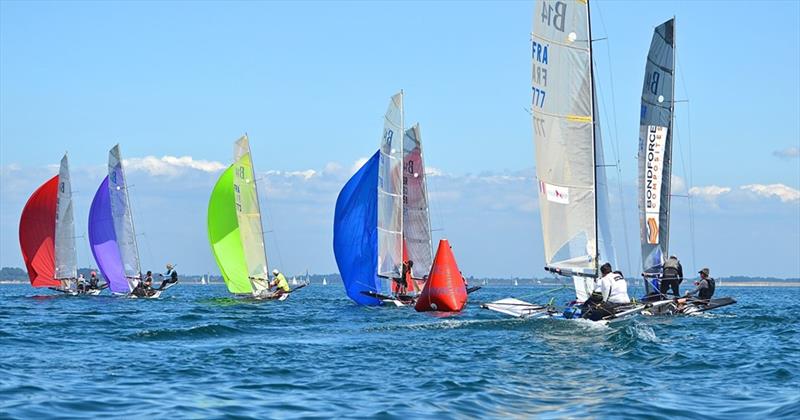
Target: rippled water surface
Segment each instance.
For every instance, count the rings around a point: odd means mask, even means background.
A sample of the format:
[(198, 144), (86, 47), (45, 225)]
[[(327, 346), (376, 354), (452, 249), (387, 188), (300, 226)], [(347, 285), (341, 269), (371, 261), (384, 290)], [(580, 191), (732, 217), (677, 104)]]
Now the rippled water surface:
[(635, 417), (798, 418), (800, 411), (800, 333), (796, 316), (800, 311), (800, 290), (787, 288), (722, 288), (718, 294), (735, 296), (740, 302), (708, 316), (640, 319), (608, 328), (581, 322), (507, 319), (478, 307), (480, 303), (503, 297), (532, 295), (545, 290), (529, 287), (487, 287), (473, 294), (468, 308), (460, 315), (438, 316), (401, 309), (357, 307), (346, 298), (340, 286), (311, 285), (284, 302), (254, 302), (230, 298), (223, 286), (178, 285), (160, 300), (57, 296), (22, 285), (0, 285), (0, 417), (38, 418), (55, 416), (184, 417), (457, 417)]

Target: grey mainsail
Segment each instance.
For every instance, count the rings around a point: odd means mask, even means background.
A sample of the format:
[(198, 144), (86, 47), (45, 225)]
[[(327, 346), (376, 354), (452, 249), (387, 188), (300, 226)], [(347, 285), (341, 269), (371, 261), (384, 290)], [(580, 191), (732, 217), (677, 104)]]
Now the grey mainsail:
[(549, 271), (573, 277), (578, 301), (584, 301), (591, 292), (601, 259), (613, 259), (610, 231), (607, 227), (607, 191), (602, 146), (598, 133), (591, 54), (591, 37), (588, 2), (579, 0), (563, 1), (539, 0), (535, 2), (532, 41), (532, 119), (536, 157), (536, 169), (539, 187), (539, 202), (546, 264)]
[(73, 279), (77, 278), (77, 259), (75, 243), (75, 237), (74, 218), (72, 198), (71, 181), (68, 164), (68, 158), (65, 153), (61, 161), (58, 179), (57, 204), (55, 231), (55, 273), (54, 277), (57, 279)]
[[(673, 18), (655, 28), (647, 58), (641, 103), (639, 149), (639, 197), (641, 250), (643, 269), (646, 273), (659, 273), (668, 254), (669, 244), (670, 200), (671, 189), (673, 117), (674, 103), (675, 45), (674, 26), (675, 22)], [(646, 291), (652, 293), (654, 285), (649, 281), (645, 281)]]
[(132, 213), (127, 183), (125, 177), (119, 145), (115, 145), (109, 152), (108, 171), (110, 204), (115, 232), (124, 271), (130, 290), (134, 289), (137, 284), (141, 275), (141, 268), (137, 242)]
[(403, 146), (403, 238), (405, 242), (407, 254), (404, 258), (413, 261), (412, 278), (421, 279), (430, 274), (432, 262), (432, 243), (426, 179), (419, 123), (405, 131)]
[(236, 213), (243, 252), (248, 270), (248, 276), (256, 280), (253, 284), (254, 289), (253, 294), (258, 296), (265, 288), (268, 281), (268, 267), (256, 181), (250, 146), (248, 137), (245, 135), (236, 141), (234, 148), (234, 197), (236, 209)]

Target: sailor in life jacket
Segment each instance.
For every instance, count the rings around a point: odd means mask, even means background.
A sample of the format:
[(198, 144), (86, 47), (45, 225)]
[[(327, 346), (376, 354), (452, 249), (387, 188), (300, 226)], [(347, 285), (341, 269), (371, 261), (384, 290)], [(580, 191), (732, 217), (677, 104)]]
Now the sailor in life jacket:
[(595, 292), (602, 295), (602, 302), (618, 305), (631, 303), (627, 291), (627, 282), (619, 271), (612, 272), (612, 268), (609, 263), (605, 263), (600, 268), (601, 275), (604, 276), (596, 283)]
[(273, 281), (269, 285), (269, 287), (277, 287), (276, 294), (279, 295), (292, 291), (284, 275), (277, 269), (273, 269), (272, 273), (273, 275)]
[(159, 274), (160, 277), (165, 277), (161, 284), (157, 290), (162, 290), (166, 285), (178, 282), (178, 274), (174, 268), (174, 264), (168, 263), (166, 266), (167, 272), (163, 274)]
[(683, 279), (683, 271), (680, 263), (676, 256), (670, 256), (668, 260), (664, 263), (660, 283), (660, 294), (665, 296), (670, 288), (674, 296), (679, 296), (679, 286)]
[(700, 280), (697, 284), (697, 287), (692, 291), (686, 293), (686, 296), (692, 296), (696, 295), (700, 299), (707, 300), (711, 299), (715, 291), (715, 280), (709, 276), (710, 272), (709, 268), (704, 268), (698, 272), (700, 275)]

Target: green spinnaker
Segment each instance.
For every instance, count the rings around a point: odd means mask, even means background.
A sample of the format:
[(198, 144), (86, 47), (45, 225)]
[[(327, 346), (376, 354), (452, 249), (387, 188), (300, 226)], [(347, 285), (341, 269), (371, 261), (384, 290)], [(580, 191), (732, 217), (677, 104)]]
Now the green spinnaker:
[(253, 292), (249, 277), (249, 272), (241, 239), (235, 203), (234, 180), (234, 164), (227, 169), (223, 172), (216, 184), (210, 198), (208, 209), (208, 234), (213, 253), (229, 291), (236, 294), (243, 293), (249, 294)]

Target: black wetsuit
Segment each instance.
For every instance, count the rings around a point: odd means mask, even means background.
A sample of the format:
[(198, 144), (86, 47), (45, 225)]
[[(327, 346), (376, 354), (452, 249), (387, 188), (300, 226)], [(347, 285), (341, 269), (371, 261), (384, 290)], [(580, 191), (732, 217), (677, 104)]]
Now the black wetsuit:
[(679, 286), (683, 279), (683, 273), (681, 264), (676, 260), (669, 259), (664, 265), (664, 267), (660, 282), (660, 293), (665, 296), (670, 288), (675, 296), (679, 296)]

